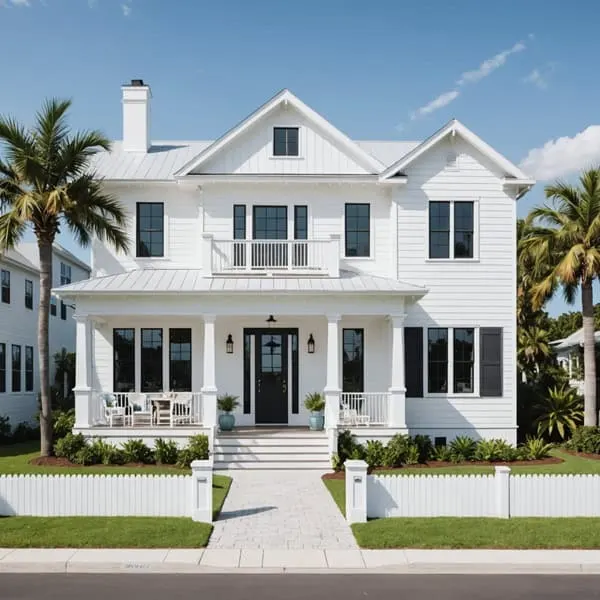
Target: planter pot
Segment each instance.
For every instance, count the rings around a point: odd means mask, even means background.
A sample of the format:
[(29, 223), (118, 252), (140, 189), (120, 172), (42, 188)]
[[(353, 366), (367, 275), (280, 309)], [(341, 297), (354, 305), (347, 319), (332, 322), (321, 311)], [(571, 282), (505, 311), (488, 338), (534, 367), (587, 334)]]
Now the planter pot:
[(311, 413), (309, 420), (309, 429), (315, 431), (319, 431), (324, 429), (324, 422), (325, 420), (324, 415), (317, 413)]
[(235, 423), (235, 416), (230, 413), (224, 413), (219, 416), (218, 420), (219, 422), (219, 427), (221, 431), (229, 431), (233, 430)]

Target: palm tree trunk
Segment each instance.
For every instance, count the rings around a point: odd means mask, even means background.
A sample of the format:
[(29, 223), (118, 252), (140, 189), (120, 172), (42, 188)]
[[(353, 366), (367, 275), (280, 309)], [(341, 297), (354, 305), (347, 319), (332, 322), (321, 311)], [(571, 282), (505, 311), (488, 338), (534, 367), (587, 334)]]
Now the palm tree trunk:
[(582, 282), (582, 305), (583, 327), (584, 353), (584, 426), (596, 426), (598, 423), (598, 416), (596, 408), (596, 376), (595, 353), (594, 320), (594, 314), (592, 280)]
[(40, 424), (40, 456), (50, 456), (52, 452), (52, 413), (49, 366), (49, 310), (52, 281), (52, 243), (38, 238), (38, 243), (40, 262), (40, 297), (38, 319), (38, 343), (40, 378), (41, 405)]

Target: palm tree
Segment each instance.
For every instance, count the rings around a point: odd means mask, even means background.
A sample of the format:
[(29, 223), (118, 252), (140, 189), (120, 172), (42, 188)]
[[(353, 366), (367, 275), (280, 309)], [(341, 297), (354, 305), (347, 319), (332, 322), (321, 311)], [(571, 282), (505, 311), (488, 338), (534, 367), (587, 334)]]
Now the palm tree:
[(551, 356), (552, 352), (549, 343), (549, 339), (547, 331), (537, 326), (524, 326), (519, 328), (518, 333), (518, 347), (517, 354), (518, 366), (522, 373), (531, 373), (534, 371), (539, 372), (539, 364), (545, 359)]
[(52, 246), (58, 233), (66, 226), (80, 245), (88, 246), (92, 236), (105, 240), (121, 251), (128, 247), (125, 229), (126, 219), (124, 210), (116, 199), (105, 192), (89, 166), (91, 157), (99, 148), (109, 150), (110, 142), (98, 131), (85, 131), (72, 134), (67, 122), (67, 112), (71, 104), (69, 100), (52, 99), (45, 102), (41, 110), (37, 113), (34, 125), (28, 129), (11, 117), (0, 117), (0, 143), (5, 152), (0, 164), (0, 251), (14, 247), (31, 227), (38, 243), (40, 266), (40, 294), (38, 328), (38, 341), (41, 395), (41, 456), (50, 456), (52, 447), (52, 427), (49, 370), (49, 341), (48, 331), (49, 307), (52, 284)]
[[(520, 244), (534, 259), (532, 274), (536, 282), (532, 288), (532, 298), (535, 306), (540, 306), (561, 285), (566, 299), (572, 304), (577, 288), (581, 289), (584, 342), (584, 425), (597, 426), (598, 417), (596, 407), (596, 380), (594, 330), (593, 282), (600, 272), (600, 169), (589, 169), (580, 175), (578, 188), (559, 180), (545, 188), (545, 196), (554, 203), (534, 208), (527, 219), (532, 228)], [(546, 266), (551, 266), (546, 272)]]

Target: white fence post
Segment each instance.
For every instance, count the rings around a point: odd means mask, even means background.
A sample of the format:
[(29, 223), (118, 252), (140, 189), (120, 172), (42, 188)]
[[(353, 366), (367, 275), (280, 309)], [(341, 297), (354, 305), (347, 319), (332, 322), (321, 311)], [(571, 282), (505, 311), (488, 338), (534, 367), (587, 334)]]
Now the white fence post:
[(191, 462), (192, 474), (192, 520), (211, 523), (213, 519), (212, 487), (213, 473), (213, 460), (212, 457), (207, 460), (196, 460)]
[(346, 460), (344, 464), (345, 470), (346, 511), (346, 520), (350, 523), (363, 523), (367, 521), (367, 462), (360, 460)]
[(497, 517), (505, 519), (510, 519), (510, 477), (511, 469), (507, 466), (495, 466), (495, 473), (496, 499)]

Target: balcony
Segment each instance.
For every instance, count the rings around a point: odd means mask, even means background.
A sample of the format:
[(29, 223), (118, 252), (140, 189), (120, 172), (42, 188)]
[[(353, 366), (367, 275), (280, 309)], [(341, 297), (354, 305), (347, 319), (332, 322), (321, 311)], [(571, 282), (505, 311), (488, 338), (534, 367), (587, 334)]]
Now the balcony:
[(210, 275), (272, 275), (276, 274), (287, 275), (303, 275), (339, 277), (340, 236), (333, 235), (328, 239), (302, 240), (218, 240), (213, 238), (212, 234), (203, 234), (204, 241), (203, 256), (209, 258), (207, 269)]

